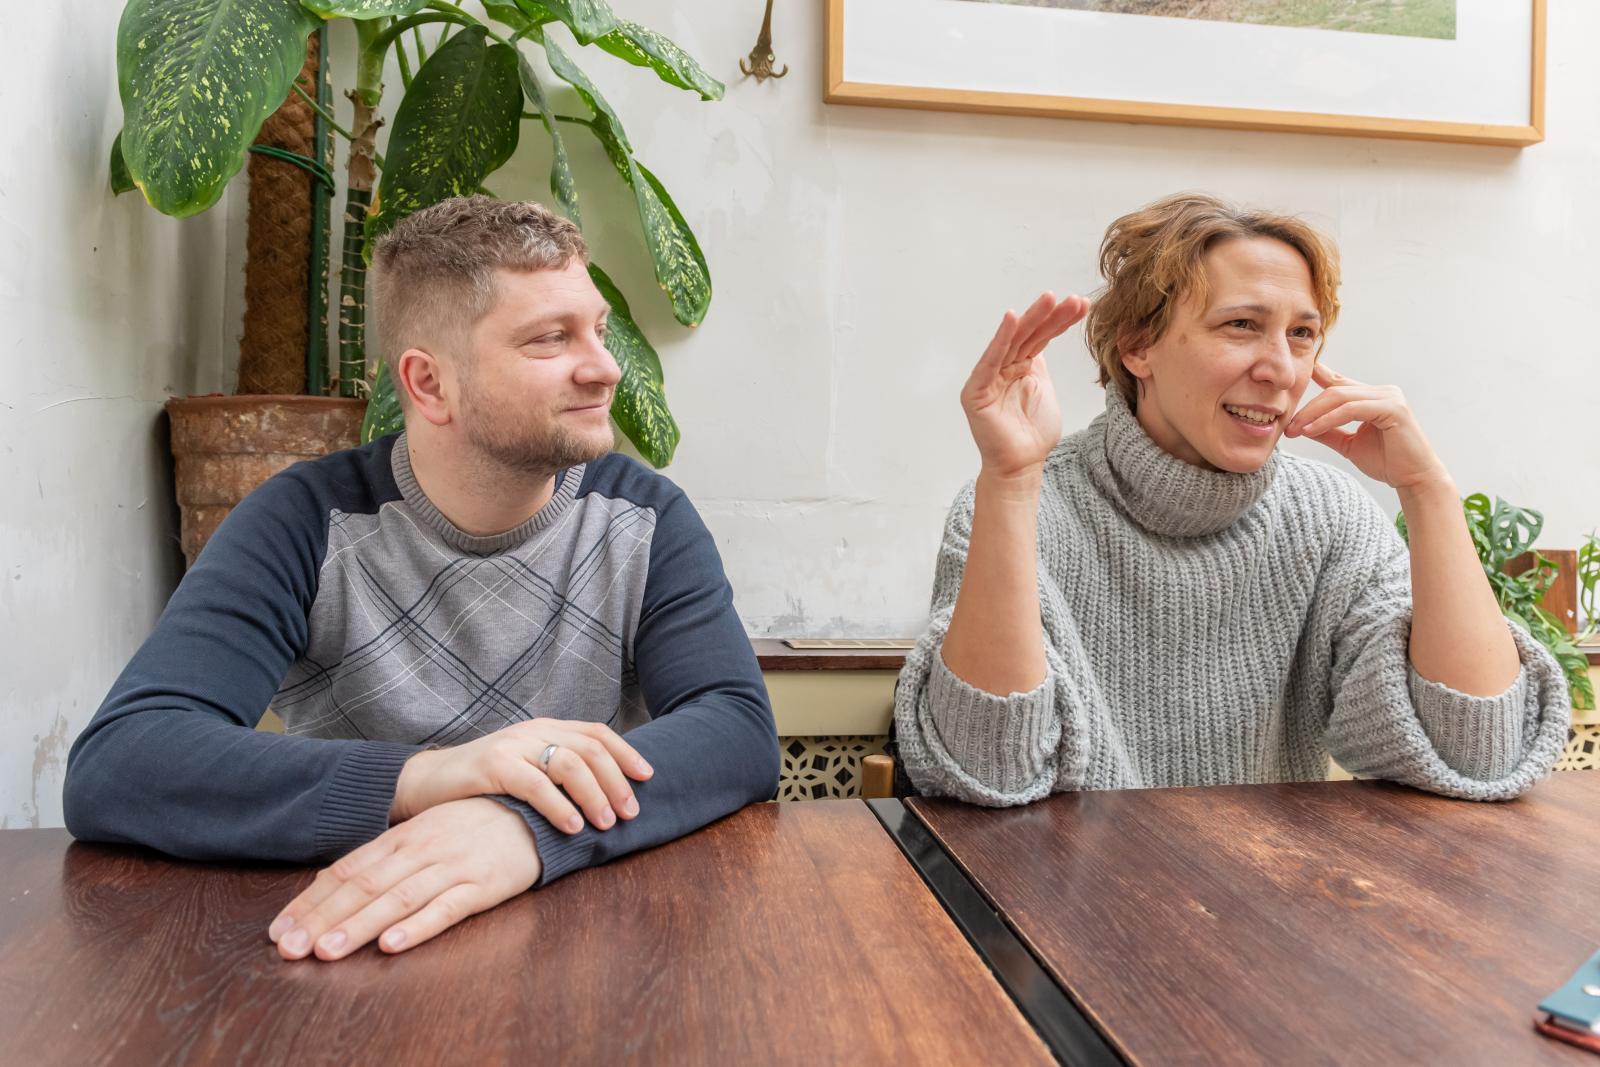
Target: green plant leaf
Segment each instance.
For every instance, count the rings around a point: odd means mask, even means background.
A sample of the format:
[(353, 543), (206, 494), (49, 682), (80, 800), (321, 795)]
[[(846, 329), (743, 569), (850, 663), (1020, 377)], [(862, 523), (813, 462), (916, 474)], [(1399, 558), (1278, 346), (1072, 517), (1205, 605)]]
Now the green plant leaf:
[(368, 243), (408, 214), (447, 198), (476, 192), (486, 177), (507, 161), (517, 146), (523, 100), (516, 51), (504, 45), (487, 46), (487, 30), (479, 25), (461, 30), (437, 50), (416, 74), (397, 111), (380, 182), (375, 212), (367, 217)]
[(660, 469), (670, 463), (680, 438), (680, 431), (668, 407), (664, 392), (664, 380), (658, 355), (638, 327), (623, 296), (610, 279), (597, 265), (590, 263), (587, 270), (611, 308), (605, 342), (622, 371), (611, 409), (612, 417), (624, 434), (652, 465)]
[(518, 52), (519, 74), (523, 91), (539, 113), (552, 145), (552, 159), (550, 181), (551, 189), (566, 216), (581, 229), (582, 225), (576, 186), (563, 136), (553, 116), (542, 85), (527, 58)]
[(617, 28), (594, 42), (601, 49), (634, 65), (651, 69), (665, 82), (698, 93), (703, 100), (717, 100), (723, 98), (725, 86), (706, 72), (687, 52), (662, 34), (633, 22), (619, 19)]
[(538, 26), (555, 20), (555, 16), (534, 4), (529, 5), (534, 11), (527, 10), (512, 3), (483, 0), (482, 7), (490, 17), (508, 27), (517, 33), (527, 35)]
[(199, 213), (218, 201), (228, 181), (238, 172), (263, 122), (286, 98), (306, 59), (306, 36), (321, 23), (296, 0), (129, 0), (119, 25), (117, 47), (118, 81), (125, 118), (121, 146), (129, 177), (156, 209), (179, 218)]
[(616, 29), (620, 23), (605, 0), (516, 0), (518, 6), (531, 15), (538, 17), (537, 12), (543, 12), (566, 24), (580, 44), (587, 45)]
[(1489, 532), (1493, 549), (1500, 557), (1498, 562), (1502, 563), (1530, 550), (1542, 530), (1543, 516), (1539, 511), (1515, 506), (1497, 497), (1490, 518)]
[(1600, 584), (1600, 537), (1592, 531), (1577, 553), (1577, 576), (1579, 584), (1579, 605), (1585, 626), (1594, 627), (1600, 620), (1600, 611), (1596, 605), (1597, 588)]
[(379, 360), (376, 375), (371, 384), (369, 397), (360, 433), (360, 440), (362, 444), (404, 429), (404, 417), (393, 381), (389, 374), (387, 360)]
[(658, 283), (667, 294), (678, 322), (693, 326), (704, 320), (713, 293), (709, 271), (697, 240), (659, 180), (633, 158), (632, 149), (615, 113), (593, 84), (554, 41), (545, 40), (545, 48), (554, 72), (573, 87), (590, 108), (595, 120), (590, 127), (603, 144), (616, 171), (635, 192), (636, 205)]
[(114, 195), (120, 195), (136, 188), (123, 157), (121, 146), (122, 136), (120, 130), (110, 150), (109, 167), (111, 186)]
[(404, 17), (418, 12), (429, 0), (300, 0), (303, 6), (324, 19), (343, 17), (362, 20), (384, 17)]

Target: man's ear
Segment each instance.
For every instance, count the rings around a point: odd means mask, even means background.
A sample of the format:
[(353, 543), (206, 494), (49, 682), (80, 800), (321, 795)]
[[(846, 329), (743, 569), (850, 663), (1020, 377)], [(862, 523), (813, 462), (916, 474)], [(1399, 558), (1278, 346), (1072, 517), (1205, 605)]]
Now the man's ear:
[(451, 416), (444, 370), (438, 357), (422, 349), (413, 348), (405, 351), (397, 361), (396, 387), (410, 401), (408, 406), (433, 425), (441, 426), (449, 423)]
[(1143, 332), (1126, 328), (1119, 332), (1117, 341), (1120, 359), (1126, 370), (1136, 378), (1142, 381), (1150, 378), (1152, 372), (1149, 362), (1147, 337)]

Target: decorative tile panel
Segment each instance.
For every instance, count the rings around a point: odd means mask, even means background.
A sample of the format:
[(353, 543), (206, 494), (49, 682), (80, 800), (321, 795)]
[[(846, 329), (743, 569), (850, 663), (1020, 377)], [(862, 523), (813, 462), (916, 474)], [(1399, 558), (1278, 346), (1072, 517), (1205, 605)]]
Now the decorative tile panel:
[(854, 798), (860, 795), (861, 761), (865, 756), (883, 753), (887, 738), (883, 736), (791, 736), (778, 738), (782, 763), (777, 801), (841, 798)]
[(1600, 724), (1580, 724), (1573, 727), (1566, 747), (1555, 766), (1555, 770), (1600, 770)]

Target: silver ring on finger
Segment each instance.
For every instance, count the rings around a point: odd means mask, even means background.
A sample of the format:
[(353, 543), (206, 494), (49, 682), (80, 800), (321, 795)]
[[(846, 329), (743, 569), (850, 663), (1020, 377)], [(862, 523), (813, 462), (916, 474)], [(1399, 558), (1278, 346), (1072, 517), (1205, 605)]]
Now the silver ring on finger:
[(548, 772), (551, 761), (558, 750), (561, 746), (552, 742), (543, 749), (537, 761), (542, 770)]

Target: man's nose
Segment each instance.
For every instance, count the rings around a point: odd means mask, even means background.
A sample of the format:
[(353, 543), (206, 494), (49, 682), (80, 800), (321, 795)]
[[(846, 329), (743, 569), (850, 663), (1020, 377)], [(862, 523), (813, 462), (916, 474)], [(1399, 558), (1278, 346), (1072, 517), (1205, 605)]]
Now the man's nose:
[(595, 338), (590, 349), (575, 371), (574, 380), (582, 384), (601, 384), (612, 387), (620, 380), (621, 374), (620, 368), (615, 359), (599, 340)]

